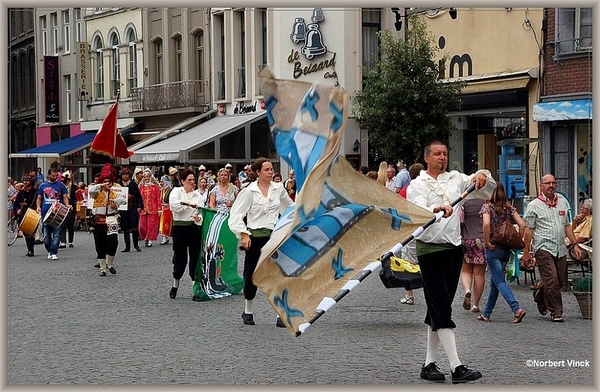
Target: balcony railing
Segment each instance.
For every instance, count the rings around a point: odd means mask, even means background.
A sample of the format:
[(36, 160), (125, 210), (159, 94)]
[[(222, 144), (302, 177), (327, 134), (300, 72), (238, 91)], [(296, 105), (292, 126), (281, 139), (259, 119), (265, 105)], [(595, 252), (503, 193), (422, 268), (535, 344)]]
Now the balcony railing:
[(131, 111), (135, 112), (152, 111), (178, 108), (208, 106), (209, 102), (208, 80), (191, 80), (141, 87), (132, 89), (131, 96)]

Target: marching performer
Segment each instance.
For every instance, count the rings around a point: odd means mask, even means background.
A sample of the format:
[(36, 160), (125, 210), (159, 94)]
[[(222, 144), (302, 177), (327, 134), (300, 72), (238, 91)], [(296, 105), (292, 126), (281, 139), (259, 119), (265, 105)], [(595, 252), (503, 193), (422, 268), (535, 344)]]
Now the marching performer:
[[(256, 176), (257, 180), (251, 183), (240, 192), (232, 205), (228, 224), (231, 230), (241, 242), (241, 246), (245, 251), (244, 271), (243, 269), (245, 306), (242, 316), (245, 325), (255, 325), (253, 318), (253, 302), (258, 288), (252, 283), (252, 276), (259, 260), (261, 249), (268, 241), (283, 208), (294, 204), (282, 184), (271, 181), (273, 174), (273, 165), (267, 158), (259, 158), (251, 166), (251, 170)], [(277, 317), (276, 327), (285, 327), (284, 323)], [(243, 223), (245, 217), (248, 223)]]
[[(36, 190), (34, 187), (35, 177), (29, 175), (25, 175), (22, 181), (24, 185), (22, 189), (17, 193), (15, 201), (13, 204), (13, 209), (19, 220), (21, 222), (28, 209), (33, 209), (35, 212), (36, 206), (35, 202), (36, 194)], [(24, 232), (25, 239), (27, 247), (27, 257), (34, 257), (35, 232), (32, 236)]]
[(107, 269), (112, 274), (116, 274), (116, 270), (114, 267), (114, 259), (118, 245), (118, 235), (119, 227), (117, 218), (118, 214), (118, 205), (127, 203), (127, 200), (121, 200), (116, 198), (116, 193), (111, 191), (111, 187), (120, 185), (114, 183), (116, 176), (116, 171), (109, 162), (103, 167), (99, 177), (99, 183), (89, 185), (89, 195), (93, 200), (93, 205), (92, 209), (94, 216), (95, 223), (93, 232), (96, 251), (98, 256), (100, 267), (100, 276), (106, 276)]
[[(36, 211), (45, 217), (49, 210), (55, 206), (55, 203), (60, 203), (69, 206), (69, 198), (66, 187), (62, 182), (58, 181), (58, 167), (51, 167), (48, 171), (48, 180), (39, 186), (37, 190), (37, 207)], [(54, 227), (49, 223), (43, 222), (44, 245), (48, 253), (48, 260), (59, 260), (57, 255), (60, 241), (62, 228), (62, 224), (58, 227)]]

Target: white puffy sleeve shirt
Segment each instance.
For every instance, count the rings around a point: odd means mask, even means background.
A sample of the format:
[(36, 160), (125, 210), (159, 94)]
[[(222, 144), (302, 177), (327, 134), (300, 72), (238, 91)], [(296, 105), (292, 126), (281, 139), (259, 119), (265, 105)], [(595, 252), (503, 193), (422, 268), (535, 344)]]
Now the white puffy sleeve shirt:
[[(272, 182), (271, 181), (266, 198), (262, 193), (258, 186), (258, 182), (254, 181), (240, 191), (231, 208), (228, 224), (232, 232), (240, 239), (242, 233), (250, 234), (249, 228), (254, 229), (264, 228), (273, 229), (279, 219), (281, 206), (287, 207), (295, 204), (289, 197), (287, 192), (281, 183)], [(243, 220), (246, 216), (247, 223), (245, 224)]]
[[(407, 199), (412, 202), (432, 212), (435, 207), (449, 205), (459, 197), (468, 187), (475, 174), (482, 173), (486, 175), (488, 181), (484, 187), (471, 193), (468, 198), (479, 198), (488, 199), (497, 185), (488, 170), (483, 169), (470, 176), (454, 170), (442, 173), (435, 180), (424, 169), (418, 177), (412, 180), (407, 190)], [(453, 213), (450, 217), (441, 219), (424, 230), (417, 239), (427, 243), (449, 243), (459, 247), (461, 243), (460, 218), (457, 208), (461, 203), (453, 207)]]
[[(173, 188), (169, 196), (169, 207), (173, 214), (173, 221), (194, 221), (193, 216), (198, 214), (198, 209), (192, 207), (188, 205), (181, 205), (182, 202), (192, 205), (197, 205), (201, 208), (201, 195), (196, 189), (190, 192), (186, 192), (183, 186), (179, 186)], [(201, 224), (201, 220), (200, 222), (196, 224)]]

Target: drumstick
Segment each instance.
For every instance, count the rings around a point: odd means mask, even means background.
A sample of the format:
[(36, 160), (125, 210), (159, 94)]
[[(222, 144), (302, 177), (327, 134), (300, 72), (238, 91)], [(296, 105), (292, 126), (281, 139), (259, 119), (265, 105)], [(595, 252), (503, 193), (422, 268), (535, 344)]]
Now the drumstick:
[[(390, 263), (390, 258), (398, 254), (403, 247), (422, 233), (427, 228), (439, 220), (445, 215), (445, 211), (443, 210), (435, 214), (433, 218), (417, 229), (407, 238), (393, 247), (376, 261), (372, 262), (345, 284), (333, 298), (328, 297), (324, 298), (318, 306), (315, 315), (306, 323), (299, 325), (298, 330), (295, 334), (296, 337), (300, 335), (326, 312), (332, 308), (344, 297), (374, 271), (385, 264), (389, 269)], [(476, 186), (473, 182), (459, 197), (449, 205), (453, 207), (467, 197), (474, 190)]]

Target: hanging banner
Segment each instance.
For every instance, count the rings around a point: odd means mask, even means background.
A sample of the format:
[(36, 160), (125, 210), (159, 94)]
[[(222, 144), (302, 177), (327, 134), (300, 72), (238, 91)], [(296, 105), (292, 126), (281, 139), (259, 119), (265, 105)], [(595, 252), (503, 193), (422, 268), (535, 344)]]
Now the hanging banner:
[(89, 44), (86, 42), (76, 42), (77, 52), (77, 68), (76, 68), (78, 84), (78, 101), (89, 101), (91, 98), (90, 84), (91, 80), (89, 73), (89, 49), (88, 51)]
[(59, 73), (58, 64), (59, 60), (58, 56), (44, 56), (44, 83), (45, 109), (45, 122), (59, 122), (60, 117), (59, 116)]

